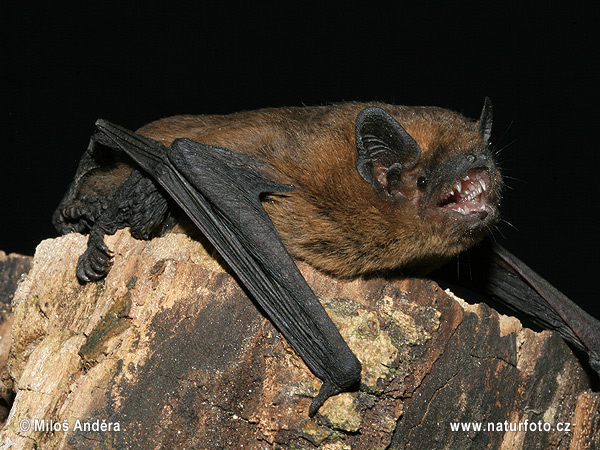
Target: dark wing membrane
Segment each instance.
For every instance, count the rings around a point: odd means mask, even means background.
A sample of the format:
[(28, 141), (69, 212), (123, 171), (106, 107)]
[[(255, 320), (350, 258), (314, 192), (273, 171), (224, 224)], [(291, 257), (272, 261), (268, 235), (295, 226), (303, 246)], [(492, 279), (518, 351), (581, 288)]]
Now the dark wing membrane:
[(187, 139), (177, 139), (167, 151), (160, 143), (104, 121), (97, 121), (97, 127), (115, 147), (124, 151), (146, 172), (158, 181), (212, 243), (273, 322), (297, 351), (314, 374), (324, 381), (321, 390), (311, 405), (310, 412), (312, 416), (328, 397), (356, 386), (360, 378), (361, 365), (347, 345), (290, 257), (259, 199), (261, 193), (269, 192), (274, 193), (289, 192), (292, 188), (275, 182), (260, 174), (262, 163), (255, 158), (218, 147), (200, 144)]
[(600, 322), (586, 312), (515, 256), (501, 246), (494, 244), (491, 251), (492, 265), (488, 282), (488, 291), (498, 300), (512, 308), (525, 313), (531, 317), (533, 321), (546, 328), (557, 331), (565, 340), (589, 355), (590, 366), (600, 375)]

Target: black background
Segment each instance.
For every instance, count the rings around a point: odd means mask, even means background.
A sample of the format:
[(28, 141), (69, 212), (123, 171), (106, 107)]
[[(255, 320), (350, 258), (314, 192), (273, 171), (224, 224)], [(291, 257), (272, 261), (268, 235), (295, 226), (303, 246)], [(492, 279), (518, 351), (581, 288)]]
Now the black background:
[(175, 2), (140, 6), (121, 4), (116, 8), (100, 3), (71, 9), (42, 5), (32, 9), (12, 6), (3, 12), (2, 155), (0, 162), (0, 250), (32, 255), (39, 240), (57, 235), (49, 220), (74, 173), (98, 116), (133, 129), (158, 118), (181, 113), (224, 113), (270, 106), (322, 104), (346, 100), (379, 100), (392, 103), (439, 105), (478, 117), (484, 96), (491, 96), (495, 109), (493, 141), (501, 150), (501, 162), (509, 186), (504, 195), (503, 216), (512, 226), (502, 222), (495, 238), (595, 315), (600, 316), (595, 283), (599, 272), (596, 211), (598, 207), (597, 132), (598, 69), (597, 8), (592, 2), (569, 2), (569, 6), (511, 6), (506, 2), (491, 7), (487, 2), (448, 2), (447, 6), (408, 6), (398, 1), (389, 6), (351, 7), (352, 3), (314, 7), (286, 2), (248, 6), (224, 2), (217, 6), (201, 1), (194, 7), (179, 7)]

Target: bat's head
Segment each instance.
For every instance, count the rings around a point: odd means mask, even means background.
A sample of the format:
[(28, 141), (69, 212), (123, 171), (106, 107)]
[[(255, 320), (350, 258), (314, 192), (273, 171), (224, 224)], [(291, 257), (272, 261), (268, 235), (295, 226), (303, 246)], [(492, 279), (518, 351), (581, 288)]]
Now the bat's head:
[(355, 127), (358, 156), (356, 167), (363, 180), (369, 183), (377, 198), (374, 203), (387, 225), (385, 252), (391, 259), (383, 265), (393, 265), (392, 260), (402, 260), (402, 266), (421, 266), (453, 256), (481, 240), (498, 219), (502, 180), (490, 146), (492, 115), (491, 103), (487, 98), (478, 122), (471, 121), (459, 114), (440, 108), (408, 108), (396, 114), (392, 109), (390, 114), (380, 107), (367, 107), (358, 114)]

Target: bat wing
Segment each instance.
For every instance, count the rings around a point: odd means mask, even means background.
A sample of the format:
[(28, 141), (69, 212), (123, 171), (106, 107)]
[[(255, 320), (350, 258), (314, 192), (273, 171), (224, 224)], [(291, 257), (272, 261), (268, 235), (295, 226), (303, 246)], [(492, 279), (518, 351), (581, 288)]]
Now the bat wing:
[(569, 343), (588, 354), (590, 367), (600, 376), (600, 321), (591, 316), (523, 262), (498, 244), (491, 244), (491, 259), (487, 290), (498, 300), (510, 307), (526, 314), (537, 324), (558, 332)]
[[(470, 280), (462, 275), (458, 285), (483, 294), (545, 329), (556, 331), (570, 344), (588, 355), (590, 367), (600, 376), (600, 321), (591, 316), (523, 262), (503, 247), (489, 240), (477, 249), (469, 250), (467, 264), (470, 269)], [(442, 279), (456, 283), (456, 278), (446, 267), (441, 275)]]
[(126, 153), (148, 174), (157, 181), (179, 205), (214, 246), (276, 326), (297, 351), (313, 373), (323, 381), (320, 391), (310, 407), (309, 414), (313, 416), (326, 399), (335, 394), (356, 387), (360, 379), (361, 366), (290, 257), (260, 201), (260, 194), (289, 192), (293, 188), (271, 181), (260, 172), (262, 164), (258, 159), (222, 148), (197, 143), (188, 139), (178, 139), (167, 149), (157, 142), (100, 119), (96, 125), (103, 138), (103, 142)]

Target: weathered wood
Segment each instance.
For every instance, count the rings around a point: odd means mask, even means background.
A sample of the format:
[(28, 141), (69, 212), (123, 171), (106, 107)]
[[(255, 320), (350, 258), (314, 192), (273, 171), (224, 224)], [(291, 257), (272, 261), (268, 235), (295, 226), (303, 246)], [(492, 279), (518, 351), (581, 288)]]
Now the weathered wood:
[(13, 399), (12, 382), (7, 365), (11, 344), (11, 334), (13, 321), (12, 308), (11, 304), (19, 281), (29, 272), (32, 262), (32, 257), (12, 253), (8, 255), (4, 252), (0, 250), (0, 427), (2, 426), (7, 417)]
[[(316, 449), (464, 449), (468, 448), (529, 449), (579, 449), (597, 443), (599, 395), (590, 391), (590, 381), (569, 348), (552, 332), (536, 333), (522, 327), (517, 319), (499, 315), (486, 305), (469, 305), (424, 279), (389, 280), (379, 279), (336, 281), (300, 263), (300, 268), (364, 366), (360, 392), (341, 394), (327, 401), (315, 419), (308, 419), (309, 398), (318, 392), (319, 383), (289, 345), (262, 315), (226, 271), (202, 249), (201, 244), (183, 235), (173, 234), (147, 242), (133, 240), (125, 230), (107, 240), (114, 253), (114, 266), (105, 281), (81, 286), (74, 276), (77, 258), (85, 248), (85, 237), (73, 234), (41, 243), (32, 270), (15, 295), (13, 341), (9, 364), (17, 396), (6, 425), (0, 433), (0, 449), (142, 449), (165, 448), (206, 449)], [(452, 423), (491, 423), (497, 428), (526, 422), (549, 423), (553, 431), (451, 431)], [(84, 431), (74, 428), (85, 423), (100, 427), (103, 421), (110, 431)], [(555, 429), (561, 422), (572, 424), (569, 432)]]
[(10, 311), (10, 306), (17, 286), (22, 277), (29, 272), (32, 262), (32, 257), (12, 253), (7, 255), (5, 252), (0, 250), (0, 318), (3, 318), (5, 313)]

